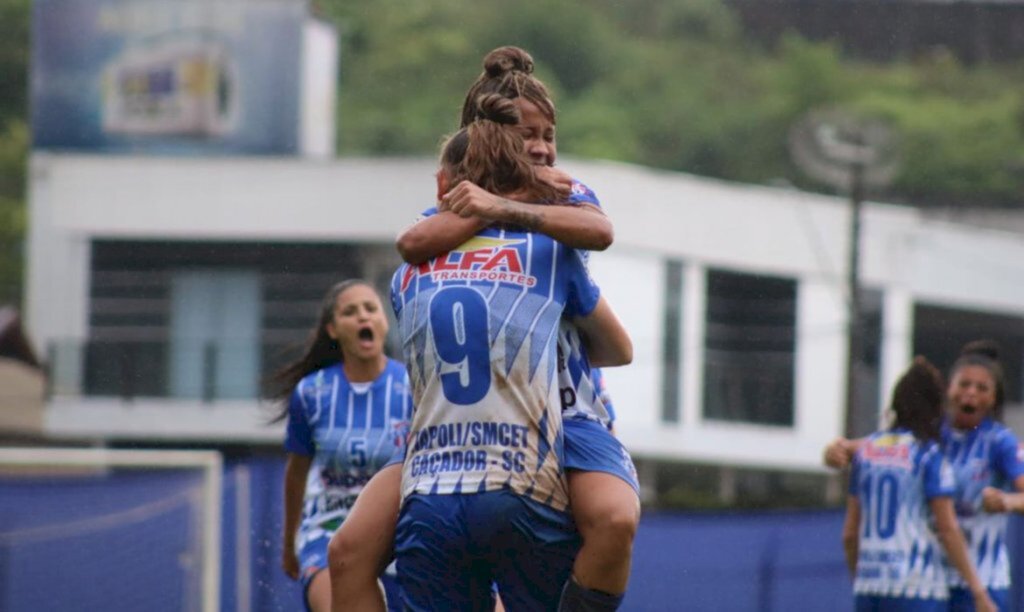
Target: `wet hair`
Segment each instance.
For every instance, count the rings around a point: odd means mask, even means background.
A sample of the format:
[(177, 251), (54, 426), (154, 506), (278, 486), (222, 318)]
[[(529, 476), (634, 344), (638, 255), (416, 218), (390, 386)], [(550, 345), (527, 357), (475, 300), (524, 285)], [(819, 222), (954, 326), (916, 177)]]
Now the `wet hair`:
[(545, 85), (533, 75), (534, 63), (529, 53), (519, 47), (503, 46), (493, 50), (486, 55), (483, 61), (483, 71), (468, 90), (462, 108), (460, 127), (465, 127), (474, 121), (478, 113), (478, 103), (485, 94), (498, 94), (509, 99), (523, 98), (535, 104), (546, 117), (555, 125), (556, 121), (555, 108), (550, 95)]
[(272, 391), (270, 397), (275, 400), (282, 401), (284, 405), (274, 418), (273, 422), (284, 420), (288, 414), (287, 400), (295, 386), (308, 374), (344, 361), (339, 343), (328, 335), (326, 327), (333, 317), (335, 305), (339, 296), (350, 288), (361, 285), (373, 288), (367, 281), (360, 279), (350, 279), (334, 284), (322, 299), (315, 327), (311, 329), (302, 355), (273, 374), (270, 382)]
[(514, 129), (520, 119), (519, 109), (510, 98), (497, 94), (482, 94), (474, 106), (476, 110), (471, 122), (443, 142), (440, 158), (440, 167), (446, 178), (450, 189), (463, 180), (468, 181), (491, 193), (500, 194), (515, 193), (529, 199), (552, 202), (564, 199), (555, 187), (537, 178), (534, 164), (527, 153), (522, 138)]
[(999, 345), (993, 340), (983, 339), (969, 342), (963, 346), (959, 357), (954, 363), (950, 370), (951, 381), (961, 369), (968, 366), (979, 366), (985, 368), (992, 376), (995, 387), (995, 402), (992, 408), (992, 414), (995, 419), (1001, 420), (1005, 401), (1005, 377), (1003, 368), (999, 359), (1000, 351)]
[(918, 440), (938, 440), (940, 436), (942, 413), (943, 391), (944, 387), (941, 373), (925, 358), (917, 355), (908, 369), (897, 382), (892, 394), (891, 407), (894, 413), (893, 427), (902, 427), (910, 430)]

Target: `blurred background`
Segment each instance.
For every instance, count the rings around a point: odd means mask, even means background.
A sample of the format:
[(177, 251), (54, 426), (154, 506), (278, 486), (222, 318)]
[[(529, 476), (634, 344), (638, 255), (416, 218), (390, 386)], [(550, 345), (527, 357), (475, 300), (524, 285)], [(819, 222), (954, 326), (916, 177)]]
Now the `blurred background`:
[[(863, 435), (882, 424), (890, 387), (916, 353), (947, 369), (966, 340), (991, 337), (1000, 344), (1009, 387), (1005, 421), (1020, 433), (1024, 421), (1024, 1), (933, 2), (926, 0), (552, 0), (500, 4), (452, 0), (412, 3), (395, 0), (0, 0), (0, 442), (0, 610), (300, 610), (299, 589), (279, 570), (283, 427), (268, 424), (277, 407), (262, 398), (266, 376), (301, 349), (326, 288), (345, 277), (369, 278), (383, 293), (399, 260), (392, 241), (434, 199), (437, 144), (457, 126), (463, 96), (491, 48), (512, 43), (530, 51), (557, 104), (559, 164), (595, 191), (616, 226), (616, 244), (592, 257), (592, 273), (633, 336), (635, 363), (605, 372), (621, 437), (637, 463), (645, 506), (625, 610), (853, 609), (840, 541), (843, 477), (821, 466), (822, 447), (837, 435)], [(1024, 549), (1014, 522), (1014, 554)], [(1015, 566), (1015, 601), (1024, 578)]]

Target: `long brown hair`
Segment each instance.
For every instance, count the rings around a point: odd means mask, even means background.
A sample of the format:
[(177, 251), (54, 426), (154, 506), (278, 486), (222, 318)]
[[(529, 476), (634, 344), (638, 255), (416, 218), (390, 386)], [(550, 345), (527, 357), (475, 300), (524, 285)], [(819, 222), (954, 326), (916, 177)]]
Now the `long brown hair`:
[(555, 187), (537, 178), (534, 164), (526, 152), (521, 136), (514, 129), (520, 119), (520, 112), (512, 100), (499, 94), (483, 94), (476, 103), (474, 119), (466, 126), (447, 139), (442, 146), (440, 161), (441, 170), (448, 181), (448, 189), (453, 188), (459, 181), (468, 181), (492, 193), (506, 195), (514, 193), (519, 197), (541, 201), (554, 202), (563, 198)]
[(335, 304), (339, 296), (351, 287), (363, 285), (373, 288), (367, 281), (360, 279), (348, 279), (332, 286), (324, 296), (321, 302), (315, 327), (311, 329), (302, 355), (273, 374), (271, 378), (271, 398), (284, 403), (283, 408), (276, 414), (273, 423), (284, 419), (288, 416), (287, 402), (292, 391), (303, 378), (311, 373), (344, 361), (341, 348), (337, 341), (329, 336), (326, 329), (333, 316)]

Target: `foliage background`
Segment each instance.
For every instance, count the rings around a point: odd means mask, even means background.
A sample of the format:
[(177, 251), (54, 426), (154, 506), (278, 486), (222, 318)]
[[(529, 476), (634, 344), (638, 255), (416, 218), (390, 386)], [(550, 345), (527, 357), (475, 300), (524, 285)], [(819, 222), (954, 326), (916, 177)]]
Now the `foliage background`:
[[(559, 109), (559, 150), (575, 156), (612, 159), (744, 182), (782, 182), (816, 190), (790, 163), (785, 137), (791, 124), (809, 109), (833, 105), (889, 119), (901, 135), (903, 169), (887, 192), (874, 197), (921, 206), (977, 206), (1020, 207), (1024, 202), (1024, 62), (965, 66), (941, 49), (907, 61), (874, 64), (845, 59), (836, 44), (812, 43), (791, 34), (771, 49), (759, 45), (743, 32), (736, 17), (721, 0), (536, 0), (526, 3), (459, 0), (314, 0), (313, 11), (338, 27), (342, 45), (339, 84), (338, 150), (341, 155), (433, 154), (442, 135), (455, 129), (464, 90), (480, 71), (483, 54), (501, 44), (525, 47), (536, 59), (539, 76), (550, 86)], [(0, 303), (20, 302), (25, 226), (24, 192), (28, 135), (27, 88), (30, 0), (0, 0)]]

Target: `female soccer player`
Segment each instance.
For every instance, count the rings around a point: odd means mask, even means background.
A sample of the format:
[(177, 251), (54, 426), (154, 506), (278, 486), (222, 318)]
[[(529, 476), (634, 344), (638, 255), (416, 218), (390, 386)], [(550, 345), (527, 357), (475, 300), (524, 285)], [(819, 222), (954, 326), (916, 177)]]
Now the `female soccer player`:
[(942, 383), (938, 371), (922, 357), (918, 357), (898, 382), (892, 396), (893, 423), (890, 428), (871, 435), (861, 444), (853, 459), (843, 537), (847, 561), (854, 583), (855, 604), (858, 611), (946, 611), (949, 596), (945, 569), (939, 559), (941, 550), (975, 596), (978, 610), (996, 610), (969, 557), (953, 508), (955, 485), (951, 468), (939, 447), (942, 395)]
[[(326, 570), (328, 541), (347, 515), (361, 489), (403, 443), (411, 415), (412, 404), (405, 365), (385, 357), (383, 347), (389, 326), (378, 294), (367, 282), (350, 279), (332, 286), (323, 300), (319, 317), (303, 356), (279, 372), (280, 399), (288, 401), (278, 418), (287, 420), (282, 567), (287, 575), (303, 582), (305, 605), (314, 612), (330, 610), (330, 584)], [(393, 594), (398, 590), (393, 577), (385, 577)]]
[[(581, 598), (609, 610), (617, 607), (628, 579), (632, 542), (640, 515), (635, 470), (627, 452), (605, 429), (611, 425), (610, 407), (602, 407), (600, 378), (580, 374), (590, 370), (578, 336), (572, 327), (565, 327), (558, 346), (565, 351), (559, 362), (560, 385), (566, 419), (566, 467), (570, 468), (573, 514), (585, 541), (572, 572), (580, 582), (594, 590), (580, 589), (574, 581), (566, 581), (566, 606)], [(523, 224), (581, 248), (605, 249), (611, 239), (611, 227), (592, 192), (549, 166), (555, 162), (554, 108), (544, 86), (531, 75), (532, 59), (520, 49), (508, 47), (495, 50), (485, 59), (485, 71), (471, 89), (467, 108), (475, 108), (472, 93), (495, 92), (513, 97), (522, 114), (519, 129), (538, 175), (565, 189), (575, 206), (539, 207), (495, 196), (472, 182), (462, 182), (448, 197), (466, 217), (450, 212), (431, 213), (399, 237), (398, 248), (408, 262), (416, 263), (457, 246), (491, 221)], [(386, 555), (391, 533), (378, 526), (397, 509), (397, 472), (384, 471), (373, 480), (358, 502), (350, 520), (331, 542), (331, 572), (336, 602), (345, 602), (353, 609), (380, 610), (382, 605), (378, 591), (371, 584), (377, 564), (365, 560)], [(626, 335), (613, 314), (606, 325), (590, 335)], [(623, 363), (591, 351), (590, 359), (605, 366)], [(472, 119), (477, 110), (463, 115)]]
[[(404, 501), (396, 533), (396, 554), (406, 602), (412, 608), (482, 609), (490, 606), (491, 581), (498, 584), (503, 602), (511, 609), (554, 609), (576, 553), (576, 534), (566, 510), (569, 495), (561, 473), (561, 420), (558, 389), (554, 382), (557, 328), (564, 309), (584, 318), (596, 308), (599, 296), (578, 254), (541, 234), (489, 227), (457, 250), (417, 266), (403, 265), (394, 277), (392, 296), (407, 354), (416, 409), (402, 479)], [(495, 94), (480, 102), (482, 118), (467, 126), (464, 161), (449, 180), (470, 180), (492, 192), (524, 191), (499, 169), (512, 167), (515, 174), (532, 176), (533, 168), (513, 127), (518, 111), (512, 101)], [(534, 182), (523, 196), (552, 201), (557, 197), (550, 185)], [(448, 152), (459, 145), (458, 135), (445, 146)]]
[[(533, 60), (528, 53), (516, 47), (499, 47), (484, 57), (484, 70), (469, 90), (463, 106), (462, 122), (464, 126), (480, 113), (475, 101), (488, 94), (499, 94), (514, 99), (521, 113), (519, 128), (528, 152), (542, 178), (558, 185), (569, 184), (569, 202), (577, 206), (535, 206), (495, 195), (470, 182), (463, 182), (443, 197), (439, 213), (416, 224), (399, 237), (399, 249), (406, 261), (414, 262), (456, 246), (490, 223), (512, 223), (546, 234), (567, 245), (587, 250), (604, 250), (612, 239), (611, 223), (604, 214), (593, 191), (553, 168), (557, 155), (555, 107), (544, 84), (533, 75)], [(566, 457), (573, 514), (584, 542), (574, 565), (572, 579), (566, 585), (567, 607), (572, 607), (577, 599), (586, 599), (601, 609), (616, 610), (625, 592), (631, 567), (632, 544), (640, 517), (638, 486), (632, 461), (620, 443), (608, 434), (605, 409), (589, 410), (581, 407), (566, 414)], [(589, 375), (583, 382), (593, 387)]]
[[(1018, 442), (1014, 433), (997, 421), (1004, 402), (1004, 379), (996, 345), (988, 341), (975, 341), (964, 346), (961, 355), (951, 368), (947, 396), (950, 413), (942, 429), (942, 441), (945, 456), (952, 466), (956, 482), (955, 511), (966, 537), (971, 558), (993, 601), (1003, 610), (1010, 609), (1009, 596), (1010, 574), (1006, 540), (1007, 512), (1024, 512), (1024, 466), (1018, 456)], [(950, 571), (950, 610), (968, 612), (974, 609), (972, 594), (958, 575)], [(843, 468), (862, 441), (839, 439), (828, 446), (825, 455), (826, 463), (832, 467)]]

